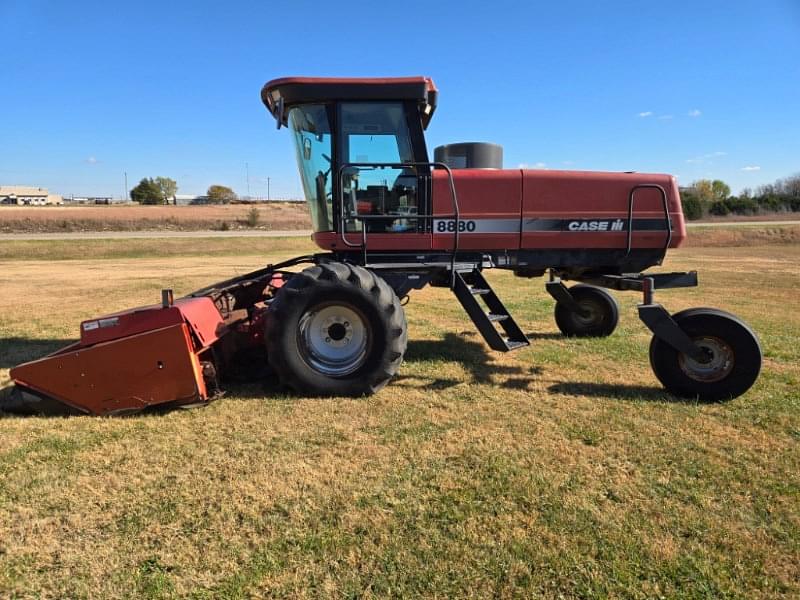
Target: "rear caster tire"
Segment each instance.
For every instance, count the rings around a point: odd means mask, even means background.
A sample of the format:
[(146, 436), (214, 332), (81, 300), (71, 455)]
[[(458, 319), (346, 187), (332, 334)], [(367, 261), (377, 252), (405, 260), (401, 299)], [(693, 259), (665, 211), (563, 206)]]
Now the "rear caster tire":
[(407, 326), (403, 309), (395, 293), (384, 280), (362, 267), (332, 262), (313, 266), (293, 276), (277, 293), (267, 312), (265, 334), (269, 364), (282, 383), (300, 394), (314, 396), (362, 396), (377, 392), (396, 374), (402, 362), (407, 343)]
[(655, 375), (668, 391), (680, 397), (693, 398), (706, 402), (723, 401), (738, 397), (747, 391), (757, 379), (761, 368), (762, 352), (758, 338), (748, 325), (733, 315), (716, 309), (696, 308), (678, 312), (671, 317), (692, 340), (707, 351), (708, 362), (698, 362), (675, 349), (665, 342), (654, 336), (650, 346), (650, 362)]
[(619, 317), (618, 304), (612, 295), (604, 289), (584, 284), (579, 284), (570, 288), (570, 292), (576, 302), (584, 310), (583, 314), (577, 312), (562, 303), (557, 302), (555, 308), (555, 320), (558, 327), (563, 334), (570, 337), (605, 337), (613, 333), (618, 323)]

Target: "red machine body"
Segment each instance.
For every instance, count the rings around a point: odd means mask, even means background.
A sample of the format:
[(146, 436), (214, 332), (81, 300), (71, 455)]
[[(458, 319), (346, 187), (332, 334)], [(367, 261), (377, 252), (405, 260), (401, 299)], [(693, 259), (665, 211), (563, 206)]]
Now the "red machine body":
[[(452, 174), (458, 201), (460, 226), (458, 247), (464, 250), (564, 250), (617, 249), (626, 247), (629, 193), (637, 186), (655, 184), (666, 192), (672, 231), (669, 248), (679, 247), (687, 235), (677, 183), (673, 176), (662, 174), (510, 169), (497, 170), (471, 169), (455, 169)], [(450, 250), (453, 246), (455, 233), (447, 229), (453, 226), (453, 203), (447, 173), (437, 170), (433, 175), (432, 198), (433, 226), (425, 233), (370, 233), (368, 237), (369, 250), (379, 251)], [(635, 194), (631, 245), (633, 249), (664, 249), (667, 234), (660, 190), (650, 187), (638, 190)], [(318, 232), (312, 237), (321, 248), (336, 251), (347, 247), (340, 232)], [(348, 239), (359, 237), (353, 234), (345, 234)], [(360, 207), (362, 215), (369, 210)]]
[(438, 101), (438, 90), (428, 77), (387, 78), (294, 78), (275, 79), (264, 86), (262, 100), (281, 126), (286, 125), (295, 136), (298, 165), (311, 212), (316, 244), (345, 261), (364, 260), (369, 253), (381, 254), (380, 261), (440, 263), (443, 253), (470, 255), (467, 260), (479, 260), (479, 255), (486, 254), (493, 265), (531, 273), (553, 268), (570, 275), (590, 271), (607, 273), (639, 271), (660, 263), (667, 248), (680, 246), (686, 234), (676, 179), (664, 174), (501, 169), (502, 149), (497, 145), (472, 143), (450, 145), (468, 147), (496, 146), (500, 160), (491, 164), (471, 164), (466, 155), (453, 157), (449, 162), (431, 161), (424, 136)]

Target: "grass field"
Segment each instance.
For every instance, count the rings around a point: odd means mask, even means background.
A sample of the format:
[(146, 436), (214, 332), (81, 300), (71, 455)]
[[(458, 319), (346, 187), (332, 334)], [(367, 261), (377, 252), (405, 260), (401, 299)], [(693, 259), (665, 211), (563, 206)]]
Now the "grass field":
[(139, 206), (135, 205), (27, 207), (0, 206), (0, 233), (45, 233), (160, 230), (188, 231), (251, 229), (255, 228), (280, 231), (311, 228), (307, 208), (304, 203), (290, 202), (273, 202), (257, 205), (258, 219), (253, 222), (249, 217), (249, 211), (254, 207), (246, 205)]
[[(728, 403), (704, 405), (676, 400), (662, 391), (647, 365), (648, 334), (635, 315), (636, 295), (619, 295), (623, 313), (617, 333), (604, 340), (566, 340), (558, 334), (541, 280), (521, 280), (503, 272), (488, 276), (533, 342), (530, 348), (506, 355), (490, 352), (447, 290), (429, 288), (413, 295), (407, 310), (411, 339), (400, 378), (372, 398), (313, 400), (286, 396), (268, 382), (234, 387), (226, 397), (205, 408), (125, 418), (0, 418), (0, 597), (114, 598), (363, 597), (623, 597), (752, 598), (797, 597), (800, 593), (800, 321), (797, 311), (800, 244), (744, 247), (692, 247), (671, 253), (667, 270), (698, 269), (701, 288), (663, 292), (659, 298), (671, 311), (710, 304), (739, 314), (760, 333), (765, 355), (763, 375), (749, 394)], [(0, 386), (8, 382), (8, 367), (40, 355), (75, 337), (80, 319), (157, 300), (164, 286), (184, 293), (209, 282), (312, 249), (306, 240), (226, 240), (206, 251), (193, 240), (0, 243)]]

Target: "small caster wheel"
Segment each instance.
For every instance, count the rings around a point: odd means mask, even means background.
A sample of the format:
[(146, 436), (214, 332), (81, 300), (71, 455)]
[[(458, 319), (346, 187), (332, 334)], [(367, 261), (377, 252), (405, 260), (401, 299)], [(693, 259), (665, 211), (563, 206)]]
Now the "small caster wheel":
[(687, 356), (654, 335), (650, 347), (650, 363), (655, 375), (668, 391), (677, 396), (697, 399), (704, 402), (723, 401), (738, 397), (747, 391), (758, 378), (762, 361), (762, 352), (758, 338), (748, 325), (733, 315), (720, 310), (705, 308), (694, 308), (677, 313), (671, 317), (680, 327), (706, 354), (706, 360), (698, 361)]
[(555, 321), (561, 332), (565, 335), (571, 337), (605, 337), (613, 333), (618, 323), (619, 313), (617, 302), (611, 294), (602, 288), (583, 284), (579, 284), (570, 288), (570, 292), (576, 303), (581, 307), (581, 312), (574, 311), (562, 303), (557, 302), (555, 308)]

